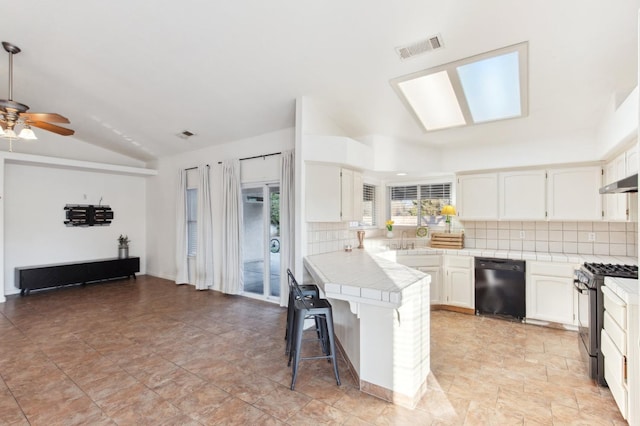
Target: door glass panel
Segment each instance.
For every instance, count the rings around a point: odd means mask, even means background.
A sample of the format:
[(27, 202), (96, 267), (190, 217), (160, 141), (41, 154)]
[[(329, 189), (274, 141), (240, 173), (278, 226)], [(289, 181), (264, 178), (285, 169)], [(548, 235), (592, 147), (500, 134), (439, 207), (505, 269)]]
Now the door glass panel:
[(244, 222), (243, 243), (244, 293), (266, 299), (280, 299), (280, 212), (279, 187), (275, 185), (262, 185), (258, 187), (246, 187), (242, 189), (243, 199), (243, 218)]
[(265, 250), (264, 237), (264, 205), (263, 187), (256, 188), (245, 188), (242, 190), (243, 202), (243, 219), (244, 223), (243, 248), (244, 291), (255, 294), (264, 295), (264, 254)]
[(270, 204), (269, 233), (270, 242), (269, 243), (269, 296), (276, 297), (280, 297), (280, 255), (281, 251), (280, 232), (280, 198), (279, 187), (275, 186), (268, 187)]

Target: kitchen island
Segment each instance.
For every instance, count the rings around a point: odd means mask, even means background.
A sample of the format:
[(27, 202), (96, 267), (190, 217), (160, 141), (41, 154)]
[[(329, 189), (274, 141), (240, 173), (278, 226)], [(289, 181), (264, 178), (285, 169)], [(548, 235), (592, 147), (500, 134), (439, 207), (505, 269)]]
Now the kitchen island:
[(336, 336), (359, 380), (360, 390), (397, 404), (413, 408), (426, 391), (426, 382), (430, 369), (430, 276), (426, 274), (363, 250), (355, 250), (351, 252), (336, 252), (307, 256), (304, 260), (305, 269), (332, 304)]

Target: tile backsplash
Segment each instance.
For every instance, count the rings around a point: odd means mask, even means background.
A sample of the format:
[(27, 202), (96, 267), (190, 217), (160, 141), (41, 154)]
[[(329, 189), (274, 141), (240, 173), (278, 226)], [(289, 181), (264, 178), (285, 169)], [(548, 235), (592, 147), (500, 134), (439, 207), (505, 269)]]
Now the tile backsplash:
[(637, 241), (638, 235), (637, 222), (527, 222), (465, 221), (460, 224), (464, 227), (466, 248), (545, 252), (622, 256), (637, 256)]
[[(467, 221), (461, 222), (453, 220), (452, 232), (465, 231), (465, 248), (496, 250), (544, 252), (622, 256), (637, 256), (638, 225), (634, 222), (529, 222)], [(348, 223), (308, 223), (307, 236), (307, 254), (317, 254), (345, 249), (345, 245), (350, 244), (355, 248), (358, 243), (355, 229), (349, 227)], [(366, 229), (365, 239), (383, 237), (387, 231), (383, 229)], [(416, 228), (406, 228), (396, 227), (394, 231), (399, 239), (403, 229), (414, 233)], [(432, 231), (440, 231), (444, 229), (432, 229)]]
[[(307, 222), (307, 255), (317, 254), (341, 250), (348, 244), (352, 245), (355, 249), (358, 243), (355, 229), (351, 229), (346, 222), (331, 223)], [(369, 230), (367, 236), (371, 236), (371, 232), (375, 232), (378, 230)]]

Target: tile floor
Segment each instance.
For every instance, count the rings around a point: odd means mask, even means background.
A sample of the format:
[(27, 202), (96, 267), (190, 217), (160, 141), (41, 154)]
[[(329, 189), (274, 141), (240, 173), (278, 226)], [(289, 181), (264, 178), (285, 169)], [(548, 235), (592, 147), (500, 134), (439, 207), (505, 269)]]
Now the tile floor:
[(12, 297), (0, 306), (0, 424), (33, 425), (114, 425), (284, 424), (297, 425), (332, 424), (428, 425), (432, 424), (507, 425), (604, 425), (625, 424), (608, 390), (596, 387), (585, 375), (585, 367), (577, 351), (577, 339), (574, 333), (486, 318), (441, 311), (432, 314), (432, 371), (428, 392), (413, 411), (395, 406), (359, 392), (342, 362), (341, 369), (342, 386), (336, 387), (329, 364), (320, 360), (303, 363), (295, 392), (289, 390), (290, 373), (283, 352), (285, 311), (275, 305), (246, 298), (199, 291), (158, 278), (142, 276), (136, 281), (119, 281), (34, 293), (26, 297)]

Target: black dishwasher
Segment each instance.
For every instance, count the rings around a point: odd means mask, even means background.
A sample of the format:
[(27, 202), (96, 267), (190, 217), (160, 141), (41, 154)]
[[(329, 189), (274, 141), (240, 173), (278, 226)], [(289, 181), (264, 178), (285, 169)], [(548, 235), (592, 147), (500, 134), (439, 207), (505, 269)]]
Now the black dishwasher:
[(506, 259), (475, 257), (475, 303), (476, 315), (489, 314), (513, 317), (521, 320), (525, 318), (526, 309), (525, 302), (525, 261)]

